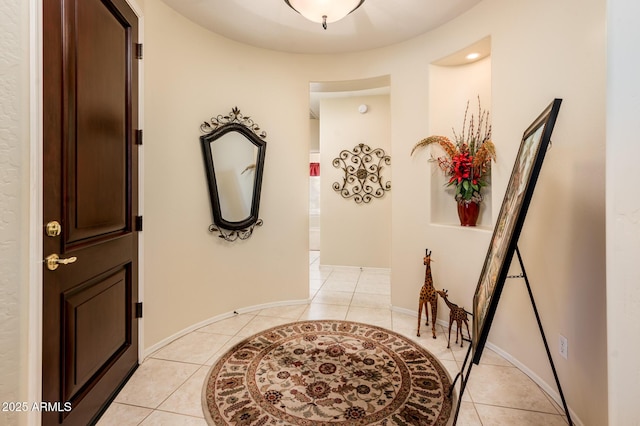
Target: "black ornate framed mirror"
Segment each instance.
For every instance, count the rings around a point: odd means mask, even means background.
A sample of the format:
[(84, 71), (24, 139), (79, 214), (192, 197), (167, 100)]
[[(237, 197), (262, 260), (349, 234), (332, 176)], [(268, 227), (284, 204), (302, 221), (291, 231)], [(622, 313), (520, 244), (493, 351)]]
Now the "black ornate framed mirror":
[(210, 232), (218, 231), (220, 238), (230, 241), (249, 238), (256, 226), (262, 226), (262, 221), (259, 217), (259, 208), (266, 147), (266, 133), (249, 117), (242, 114), (235, 106), (229, 114), (215, 116), (200, 126), (201, 130), (204, 134), (200, 138), (204, 159), (213, 218), (213, 223), (209, 228)]

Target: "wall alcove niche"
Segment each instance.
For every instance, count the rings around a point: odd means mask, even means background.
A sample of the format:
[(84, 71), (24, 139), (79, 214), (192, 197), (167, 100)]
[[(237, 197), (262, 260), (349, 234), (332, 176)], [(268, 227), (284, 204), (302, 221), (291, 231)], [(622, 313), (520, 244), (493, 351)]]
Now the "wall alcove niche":
[[(430, 64), (429, 71), (429, 135), (442, 135), (454, 140), (453, 131), (461, 133), (466, 106), (469, 101), (468, 121), (472, 113), (478, 120), (478, 97), (483, 109), (491, 112), (491, 38), (487, 37), (469, 46)], [(447, 179), (435, 163), (430, 163), (432, 168), (430, 193), (431, 203), (431, 224), (460, 226), (454, 198), (454, 189), (446, 187)], [(482, 190), (483, 200), (476, 228), (490, 230), (492, 222), (491, 184)], [(426, 155), (435, 158), (444, 154), (442, 150), (434, 145)], [(476, 53), (477, 57), (469, 56)]]

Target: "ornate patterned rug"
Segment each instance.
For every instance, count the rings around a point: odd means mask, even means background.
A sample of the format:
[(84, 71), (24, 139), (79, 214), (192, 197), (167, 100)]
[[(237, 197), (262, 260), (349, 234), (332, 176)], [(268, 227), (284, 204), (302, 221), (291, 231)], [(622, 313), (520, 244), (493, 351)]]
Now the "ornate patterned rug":
[(428, 351), (401, 335), (375, 326), (352, 322), (323, 320), (297, 322), (269, 329), (251, 337), (238, 344), (217, 361), (205, 381), (202, 395), (205, 418), (210, 425), (252, 426), (267, 425), (343, 426), (350, 425), (446, 425), (451, 414), (452, 402), (447, 396), (451, 381), (445, 369)]

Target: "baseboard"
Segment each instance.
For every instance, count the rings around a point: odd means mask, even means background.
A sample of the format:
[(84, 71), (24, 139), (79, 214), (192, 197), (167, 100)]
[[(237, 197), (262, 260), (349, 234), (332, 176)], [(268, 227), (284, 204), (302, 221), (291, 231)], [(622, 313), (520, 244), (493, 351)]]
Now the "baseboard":
[[(508, 361), (525, 374), (541, 388), (557, 403), (561, 410), (563, 410), (562, 402), (559, 393), (555, 388), (555, 386), (551, 386), (525, 365), (508, 353), (491, 342), (487, 342), (485, 346), (495, 352), (503, 358)], [(391, 311), (417, 317), (417, 312), (414, 310), (393, 306), (392, 305)], [(568, 406), (572, 421), (577, 426), (584, 426), (584, 424), (570, 407)], [(448, 323), (446, 320), (438, 319), (436, 323), (448, 328)]]
[(320, 266), (333, 269), (337, 271), (352, 271), (355, 269), (362, 271), (387, 273), (390, 273), (391, 269), (389, 268), (381, 267), (359, 266), (340, 265), (336, 265), (320, 263)]
[(171, 335), (144, 350), (143, 360), (147, 358), (152, 354), (167, 345), (191, 332), (215, 322), (229, 318), (235, 315), (253, 312), (265, 309), (283, 306), (290, 306), (310, 303), (311, 299), (304, 299), (302, 300), (296, 300), (268, 303), (246, 307), (236, 309), (233, 311), (218, 315), (192, 325), (178, 332)]
[[(414, 310), (399, 307), (395, 306), (391, 306), (391, 308), (392, 312), (396, 312), (416, 317), (417, 320), (417, 312)], [(445, 327), (448, 327), (448, 323), (446, 320), (438, 319), (437, 318), (436, 323)]]
[[(240, 308), (233, 311), (218, 315), (190, 326), (168, 337), (144, 350), (144, 356), (145, 359), (158, 350), (181, 337), (193, 331), (221, 320), (229, 318), (235, 315), (253, 312), (265, 309), (283, 306), (289, 306), (310, 303), (310, 299), (298, 300), (275, 302)], [(491, 342), (487, 342), (486, 347), (490, 349), (512, 364), (526, 375), (546, 392), (558, 405), (562, 409), (562, 402), (558, 391), (552, 387), (525, 365), (508, 353)], [(417, 317), (417, 311), (395, 306), (391, 306), (392, 312), (396, 312), (412, 316)], [(573, 410), (569, 406), (569, 409), (573, 423), (577, 426), (584, 426), (584, 424)], [(439, 318), (436, 322), (444, 327), (448, 327), (448, 322)]]
[[(557, 403), (561, 410), (564, 410), (559, 392), (555, 388), (555, 386), (551, 386), (525, 365), (509, 354), (491, 342), (487, 342), (486, 347), (490, 349), (512, 364), (526, 375), (539, 386)], [(567, 403), (568, 408), (571, 416), (572, 423), (577, 426), (584, 426), (584, 424)]]

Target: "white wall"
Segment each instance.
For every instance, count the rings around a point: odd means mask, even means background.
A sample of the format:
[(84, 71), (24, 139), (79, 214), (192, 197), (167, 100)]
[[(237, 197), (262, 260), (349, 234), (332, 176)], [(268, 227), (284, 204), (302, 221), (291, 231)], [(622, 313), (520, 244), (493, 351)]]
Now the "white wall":
[[(27, 320), (29, 243), (28, 237), (29, 205), (29, 59), (29, 13), (27, 1), (9, 0), (0, 3), (0, 193), (0, 402), (21, 401), (26, 400), (26, 363), (27, 355), (26, 340), (28, 324)], [(4, 411), (0, 412), (0, 424), (16, 424), (26, 418), (22, 414)]]
[[(374, 149), (382, 148), (387, 155), (391, 155), (389, 100), (388, 94), (376, 96), (358, 96), (343, 98), (325, 98), (320, 101), (320, 151), (322, 176), (321, 183), (321, 227), (320, 264), (385, 268), (390, 268), (391, 218), (391, 199), (393, 192), (387, 192), (380, 198), (373, 198), (370, 202), (357, 204), (352, 198), (344, 198), (332, 188), (335, 182), (342, 186), (345, 174), (342, 168), (337, 168), (332, 164), (334, 159), (338, 158), (343, 150), (352, 151), (360, 142)], [(381, 163), (380, 173), (383, 185), (391, 181), (393, 158), (391, 156), (391, 166)], [(362, 104), (368, 105), (368, 111), (362, 115), (357, 108)], [(372, 164), (378, 164), (376, 156)], [(347, 165), (353, 165), (348, 158)]]
[(638, 118), (640, 114), (640, 60), (636, 41), (640, 39), (640, 29), (637, 20), (640, 15), (640, 3), (634, 0), (608, 0), (608, 31), (607, 122), (607, 186), (607, 332), (608, 336), (607, 345), (609, 364), (609, 425), (626, 425), (637, 424), (640, 417), (638, 398), (640, 394), (640, 366), (637, 360), (640, 349), (640, 272), (638, 265), (638, 255), (640, 251), (640, 198), (634, 195), (634, 191), (640, 155), (640, 146), (638, 142)]

